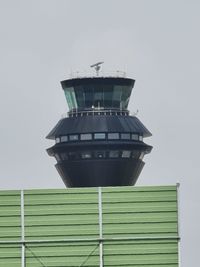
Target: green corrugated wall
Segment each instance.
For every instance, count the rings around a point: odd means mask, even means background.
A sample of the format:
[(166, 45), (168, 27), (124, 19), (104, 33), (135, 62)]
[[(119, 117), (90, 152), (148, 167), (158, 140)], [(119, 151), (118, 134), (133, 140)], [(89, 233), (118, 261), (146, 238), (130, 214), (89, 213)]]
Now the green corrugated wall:
[[(43, 266), (56, 267), (64, 267), (99, 266), (100, 257), (99, 242), (103, 247), (103, 266), (151, 267), (178, 267), (178, 253), (177, 186), (147, 186), (145, 187), (124, 187), (102, 188), (102, 239), (98, 239), (100, 235), (99, 206), (99, 188), (82, 189), (36, 190), (27, 190), (23, 191), (24, 204), (21, 204), (21, 191), (0, 191), (0, 267), (39, 267)], [(22, 249), (23, 245), (25, 249), (25, 260), (22, 264)], [(23, 233), (24, 228), (24, 239), (22, 245)]]

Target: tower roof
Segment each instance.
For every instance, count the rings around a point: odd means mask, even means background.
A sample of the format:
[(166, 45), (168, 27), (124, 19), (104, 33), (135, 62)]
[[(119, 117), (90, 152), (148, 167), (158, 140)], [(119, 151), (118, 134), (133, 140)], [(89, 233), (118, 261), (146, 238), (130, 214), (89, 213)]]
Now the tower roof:
[(48, 139), (55, 139), (55, 137), (67, 134), (80, 133), (85, 133), (106, 132), (104, 133), (113, 132), (117, 132), (121, 133), (125, 132), (136, 133), (140, 134), (144, 137), (150, 137), (152, 134), (148, 130), (137, 117), (133, 116), (117, 116), (113, 115), (109, 116), (99, 115), (94, 116), (84, 116), (80, 121), (75, 117), (65, 118), (60, 120), (57, 124), (47, 136)]

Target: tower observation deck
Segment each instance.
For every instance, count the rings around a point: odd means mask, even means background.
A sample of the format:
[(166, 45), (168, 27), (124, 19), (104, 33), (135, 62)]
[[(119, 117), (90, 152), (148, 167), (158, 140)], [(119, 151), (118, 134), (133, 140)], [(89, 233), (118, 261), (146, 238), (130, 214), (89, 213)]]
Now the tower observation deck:
[(136, 116), (130, 116), (127, 108), (135, 80), (129, 78), (119, 77), (98, 77), (76, 78), (65, 80), (61, 82), (69, 108), (68, 117), (61, 119), (48, 135), (47, 138), (55, 140), (55, 145), (47, 149), (48, 154), (55, 157), (57, 161), (56, 167), (63, 181), (67, 187), (85, 187), (108, 186), (126, 186), (135, 184), (144, 165), (143, 158), (145, 154), (150, 153), (152, 147), (143, 142), (143, 138), (151, 136), (151, 134)]

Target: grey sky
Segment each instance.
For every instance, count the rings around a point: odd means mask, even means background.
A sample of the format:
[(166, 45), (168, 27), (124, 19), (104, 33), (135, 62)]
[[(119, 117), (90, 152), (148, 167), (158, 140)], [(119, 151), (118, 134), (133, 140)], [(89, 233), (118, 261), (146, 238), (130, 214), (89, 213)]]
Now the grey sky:
[(199, 231), (200, 220), (199, 211), (200, 196), (199, 191), (199, 147), (200, 125), (199, 121), (200, 49), (200, 1), (155, 0), (119, 1), (104, 0), (56, 1), (46, 0), (40, 1), (36, 0), (32, 1), (0, 0), (0, 123), (1, 131), (0, 146), (1, 150), (0, 189), (43, 188), (63, 188), (64, 186), (54, 167), (55, 161), (46, 154), (45, 149), (53, 144), (44, 138), (59, 119), (61, 115), (67, 111), (64, 95), (59, 84), (60, 80), (67, 78), (71, 71), (89, 71), (89, 65), (100, 60), (105, 61), (104, 71), (125, 70), (129, 77), (135, 78), (136, 82), (129, 109), (133, 112), (139, 109), (138, 116), (153, 134), (152, 138), (146, 139), (147, 143), (154, 146), (152, 153), (145, 158), (146, 165), (139, 179), (138, 185), (159, 185), (181, 183), (180, 191), (181, 219), (181, 249), (182, 267), (198, 267), (199, 240), (200, 236)]

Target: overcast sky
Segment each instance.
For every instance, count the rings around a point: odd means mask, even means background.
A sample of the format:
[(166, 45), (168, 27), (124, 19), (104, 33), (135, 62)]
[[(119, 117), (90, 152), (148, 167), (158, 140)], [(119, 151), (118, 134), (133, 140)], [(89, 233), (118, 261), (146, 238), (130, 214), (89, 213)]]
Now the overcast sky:
[(105, 61), (103, 71), (112, 71), (119, 70), (126, 71), (128, 77), (136, 79), (135, 86), (130, 103), (129, 108), (132, 112), (139, 110), (138, 117), (153, 134), (153, 137), (144, 140), (154, 147), (152, 153), (145, 158), (146, 164), (137, 185), (164, 185), (180, 183), (181, 231), (181, 255), (182, 267), (198, 267), (200, 233), (199, 229), (200, 221), (199, 211), (200, 197), (199, 189), (200, 181), (199, 143), (200, 129), (200, 110), (199, 106), (200, 96), (200, 1), (156, 0), (117, 1), (107, 0), (54, 1), (48, 0), (21, 1), (17, 0), (0, 0), (0, 125), (1, 129), (0, 148), (0, 189), (51, 188), (63, 188), (64, 186), (54, 166), (55, 160), (47, 155), (45, 149), (54, 144), (50, 140), (44, 140), (46, 136), (67, 109), (63, 92), (60, 85), (60, 80), (67, 79), (71, 71), (90, 71), (90, 65), (98, 61)]

